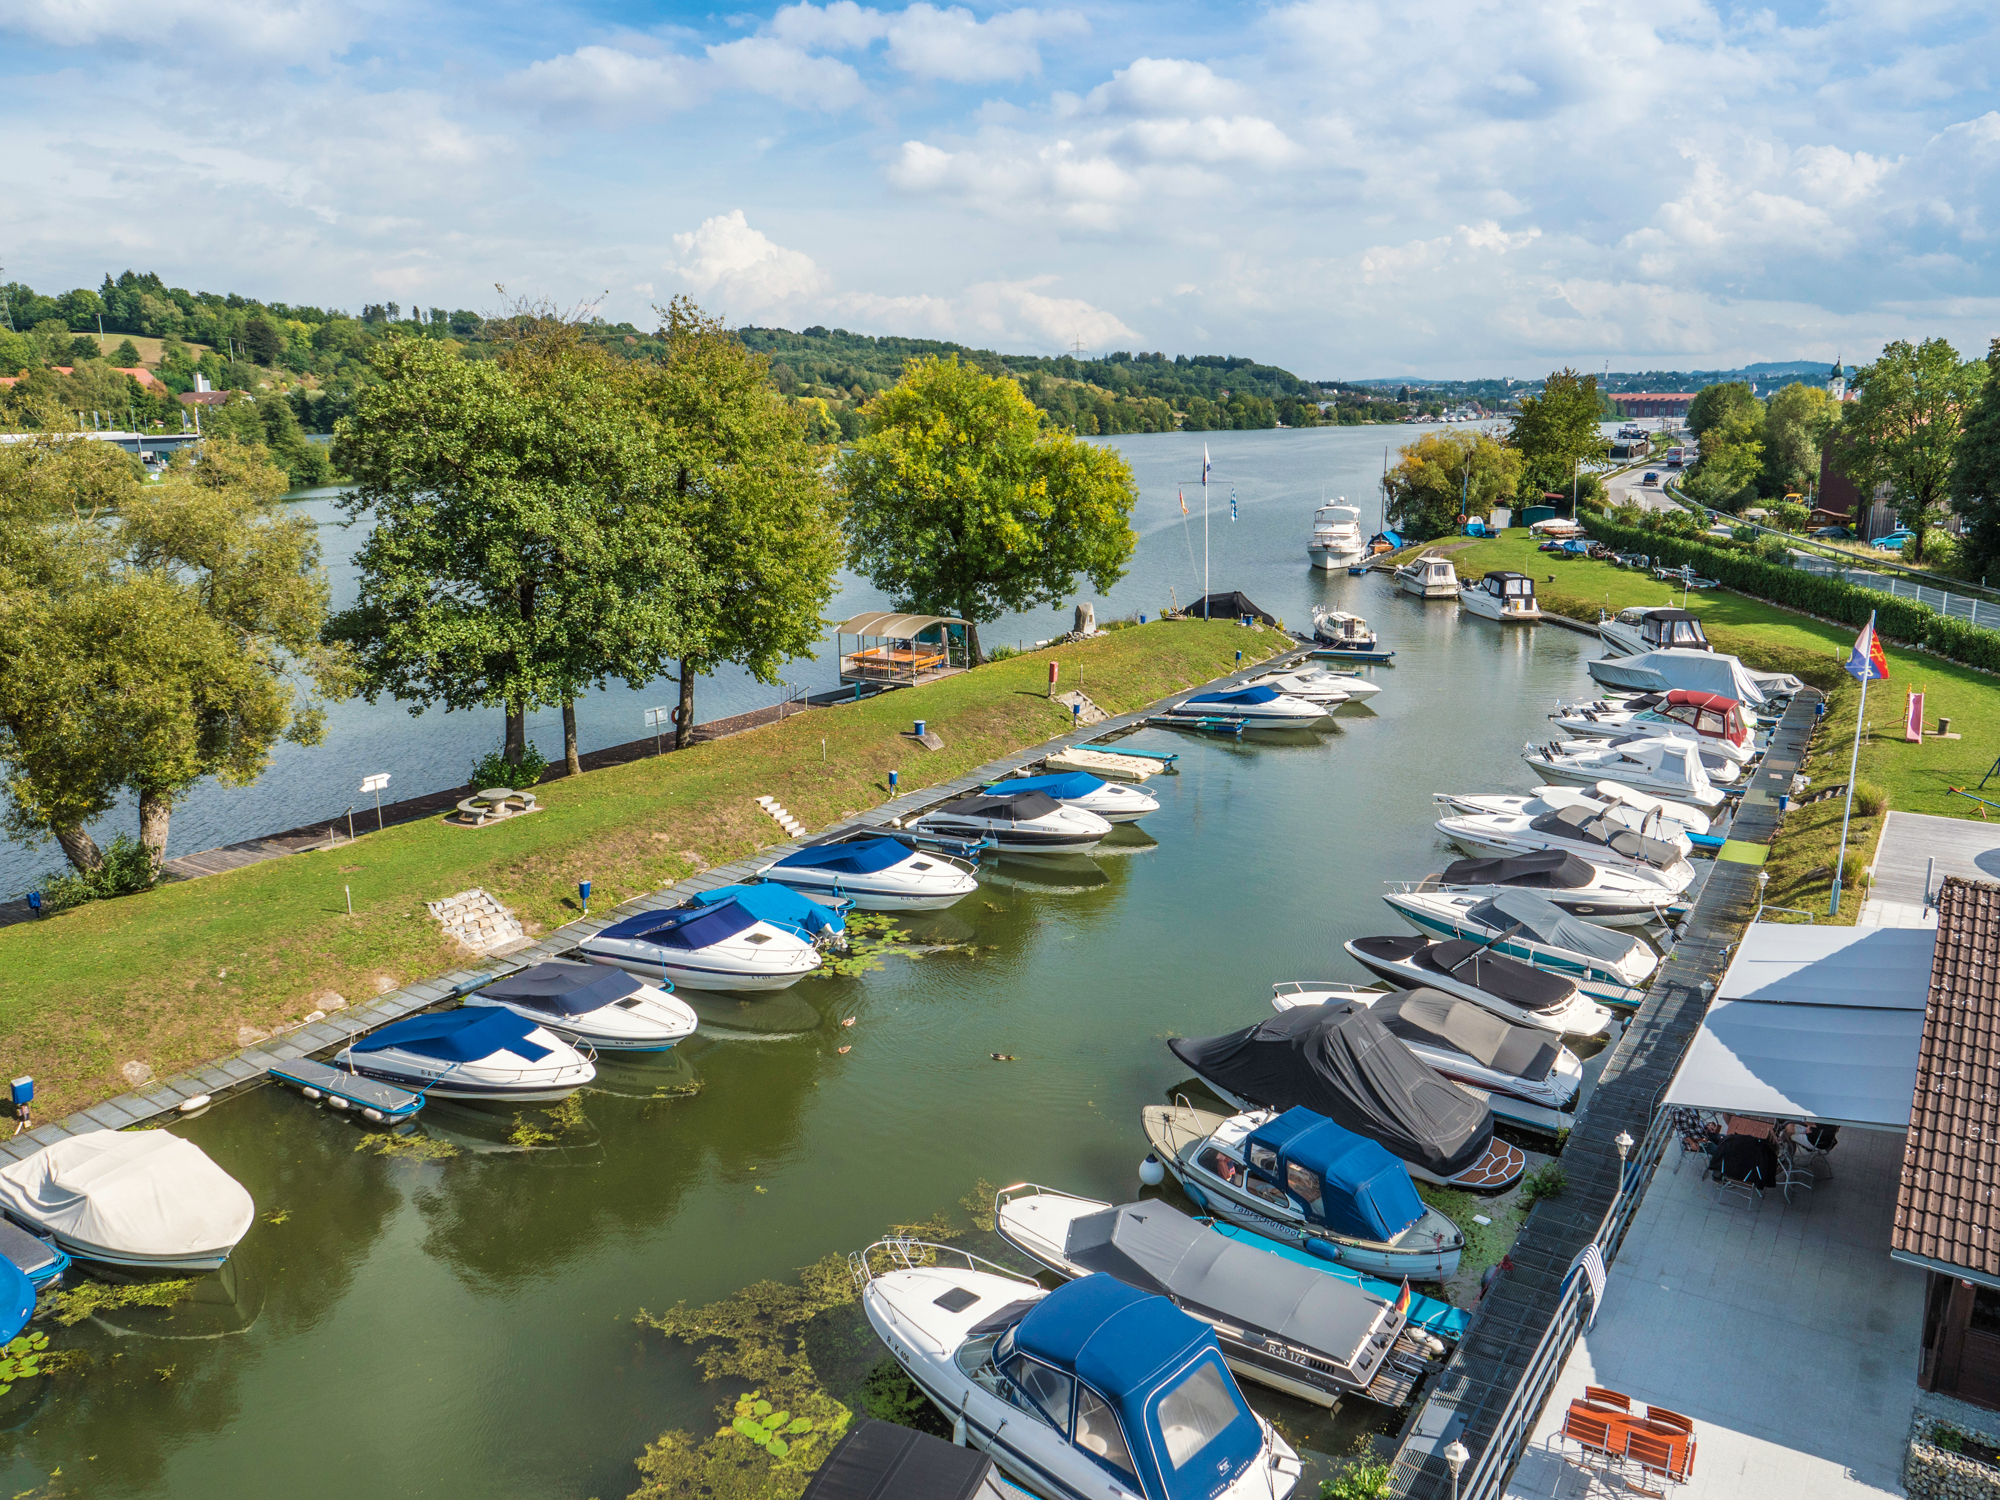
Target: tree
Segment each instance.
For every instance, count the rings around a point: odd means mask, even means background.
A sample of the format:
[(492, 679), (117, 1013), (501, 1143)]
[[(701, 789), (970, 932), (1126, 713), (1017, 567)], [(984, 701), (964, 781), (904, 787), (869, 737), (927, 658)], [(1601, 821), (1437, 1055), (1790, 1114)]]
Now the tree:
[(1818, 479), (1823, 442), (1839, 419), (1838, 406), (1824, 386), (1795, 383), (1783, 387), (1766, 403), (1762, 434), (1763, 488), (1766, 495), (1805, 494)]
[(1569, 489), (1580, 465), (1607, 459), (1610, 445), (1600, 430), (1600, 404), (1595, 378), (1567, 368), (1548, 377), (1541, 397), (1521, 397), (1506, 443), (1520, 454), (1522, 462), (1521, 492), (1539, 499), (1542, 493)]
[(354, 517), (373, 516), (374, 530), (355, 558), (362, 575), (358, 602), (328, 623), (328, 638), (355, 647), (370, 700), (384, 691), (421, 708), (504, 706), (506, 759), (518, 765), (526, 750), (525, 715), (533, 707), (571, 704), (580, 691), (614, 676), (637, 688), (665, 673), (681, 653), (693, 571), (673, 509), (673, 457), (639, 424), (595, 352), (546, 329), (500, 360), (467, 362), (435, 341), (394, 333), (375, 352), (376, 384), (366, 388), (336, 430), (336, 458), (359, 483), (340, 503)]
[(807, 439), (807, 412), (786, 402), (771, 387), (770, 364), (682, 296), (660, 311), (664, 362), (626, 366), (629, 391), (674, 456), (674, 510), (707, 586), (700, 612), (690, 619), (677, 669), (676, 747), (693, 741), (695, 680), (725, 661), (739, 663), (761, 681), (774, 684), (785, 661), (811, 655), (823, 631), (821, 612), (831, 600), (844, 548), (840, 527), (843, 506), (825, 471), (824, 455)]
[(1987, 368), (1984, 361), (1963, 361), (1944, 338), (1931, 338), (1916, 346), (1901, 340), (1886, 345), (1877, 361), (1858, 372), (1854, 380), (1860, 395), (1847, 406), (1841, 430), (1840, 461), (1865, 497), (1886, 483), (1899, 519), (1913, 534), (1912, 558), (1921, 561), (1926, 533), (1940, 523), (1951, 482), (1961, 424), (1985, 380)]
[(121, 369), (130, 369), (140, 367), (143, 362), (140, 351), (129, 337), (122, 340), (111, 357), (110, 364)]
[(1684, 486), (1698, 503), (1718, 508), (1739, 509), (1756, 495), (1757, 482), (1763, 471), (1765, 410), (1746, 382), (1729, 382), (1704, 387), (1690, 404), (1688, 426), (1700, 445), (1699, 457)]
[(1950, 486), (1952, 506), (1967, 521), (1966, 541), (1968, 576), (1983, 578), (2000, 571), (2000, 338), (1992, 339), (1986, 359), (1987, 374), (1979, 396), (1965, 415), (1962, 434), (1955, 454)]
[(1455, 532), (1459, 515), (1483, 514), (1494, 505), (1510, 500), (1520, 488), (1523, 455), (1483, 432), (1450, 428), (1424, 435), (1401, 449), (1399, 465), (1387, 476), (1390, 523), (1410, 540), (1427, 540)]
[(285, 336), (274, 321), (260, 313), (248, 319), (243, 327), (242, 342), (251, 359), (260, 365), (270, 366), (275, 364), (285, 350)]
[(1137, 540), (1127, 520), (1138, 495), (1129, 467), (1114, 449), (1083, 444), (1063, 430), (1038, 431), (1038, 414), (1014, 380), (959, 364), (955, 357), (911, 359), (900, 382), (866, 405), (864, 434), (839, 462), (839, 479), (849, 501), (850, 562), (890, 595), (897, 609), (956, 615), (970, 622), (969, 645), (973, 662), (981, 660), (977, 624), (1035, 603), (1058, 604), (1086, 577), (1102, 592), (1122, 577)]

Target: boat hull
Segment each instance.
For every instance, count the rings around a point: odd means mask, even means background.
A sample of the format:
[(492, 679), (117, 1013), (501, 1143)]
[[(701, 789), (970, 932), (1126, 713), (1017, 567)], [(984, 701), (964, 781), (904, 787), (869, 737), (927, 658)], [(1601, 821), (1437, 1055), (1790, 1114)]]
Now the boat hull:
[(1540, 621), (1543, 615), (1538, 606), (1532, 605), (1525, 610), (1507, 609), (1484, 590), (1461, 586), (1458, 597), (1462, 606), (1479, 616), (1502, 623), (1534, 624)]
[(1373, 958), (1350, 941), (1342, 946), (1348, 954), (1376, 977), (1400, 989), (1429, 988), (1473, 1002), (1514, 1023), (1589, 1038), (1607, 1031), (1613, 1018), (1609, 1010), (1584, 995), (1581, 991), (1555, 1015), (1547, 1016), (1531, 1012), (1454, 977), (1406, 963)]
[(770, 992), (788, 989), (819, 967), (817, 953), (811, 965), (761, 972), (715, 960), (704, 960), (700, 952), (659, 949), (643, 953), (629, 950), (649, 946), (620, 940), (615, 951), (612, 947), (594, 948), (586, 944), (577, 951), (591, 962), (617, 968), (648, 979), (666, 978), (678, 988), (715, 991)]
[(1710, 811), (1723, 802), (1723, 794), (1712, 787), (1703, 792), (1681, 783), (1634, 774), (1619, 774), (1619, 768), (1601, 764), (1578, 764), (1537, 755), (1524, 757), (1532, 768), (1551, 779), (1576, 786), (1593, 786), (1606, 779), (1665, 799), (1688, 802)]
[[(548, 1102), (566, 1099), (594, 1077), (594, 1068), (587, 1077), (573, 1082), (542, 1081), (511, 1083), (426, 1076), (421, 1070), (376, 1064), (363, 1065), (343, 1057), (341, 1065), (357, 1075), (425, 1094), (430, 1099), (452, 1099), (470, 1102)], [(382, 1054), (365, 1054), (378, 1059)]]
[(137, 1269), (211, 1271), (219, 1269), (233, 1252), (235, 1245), (198, 1249), (167, 1255), (147, 1255), (80, 1240), (18, 1212), (10, 1211), (4, 1217), (60, 1252), (50, 1267), (38, 1275), (30, 1275), (31, 1282), (39, 1289), (59, 1281), (69, 1262), (61, 1257)]
[(1456, 582), (1438, 583), (1428, 583), (1419, 577), (1398, 573), (1396, 583), (1402, 592), (1423, 599), (1444, 599), (1457, 600), (1460, 596)]
[(1313, 568), (1325, 571), (1334, 571), (1348, 568), (1362, 561), (1366, 554), (1361, 545), (1331, 544), (1321, 544), (1315, 543), (1308, 546), (1308, 556)]
[(1584, 957), (1516, 937), (1504, 937), (1489, 943), (1492, 934), (1484, 928), (1459, 924), (1442, 913), (1393, 894), (1384, 898), (1415, 931), (1427, 937), (1443, 940), (1466, 939), (1488, 945), (1494, 953), (1574, 981), (1581, 993), (1611, 1005), (1634, 1009), (1644, 997), (1643, 983), (1658, 968), (1658, 957), (1648, 954), (1643, 974), (1633, 972), (1642, 966), (1637, 959), (1616, 969), (1593, 962)]

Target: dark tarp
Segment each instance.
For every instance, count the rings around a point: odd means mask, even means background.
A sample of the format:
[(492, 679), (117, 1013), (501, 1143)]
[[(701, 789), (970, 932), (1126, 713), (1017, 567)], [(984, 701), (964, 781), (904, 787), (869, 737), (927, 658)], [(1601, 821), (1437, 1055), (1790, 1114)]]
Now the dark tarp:
[[(1531, 831), (1601, 845), (1626, 856), (1662, 867), (1670, 866), (1681, 858), (1677, 845), (1647, 837), (1605, 817), (1598, 809), (1581, 806), (1566, 806), (1538, 816), (1530, 824)], [(1654, 737), (1641, 734), (1626, 739), (1646, 739)]]
[(1448, 866), (1440, 878), (1442, 884), (1449, 886), (1506, 885), (1531, 889), (1581, 889), (1589, 886), (1596, 877), (1596, 870), (1589, 862), (1569, 851), (1552, 849), (1508, 856), (1461, 859)]
[(1061, 805), (1042, 791), (1028, 791), (1017, 794), (996, 792), (974, 795), (944, 804), (929, 815), (1008, 820), (1018, 824), (1038, 818), (1059, 809)]
[(1474, 1003), (1427, 988), (1397, 993), (1373, 1004), (1372, 1012), (1393, 1035), (1406, 1042), (1424, 1042), (1461, 1053), (1481, 1065), (1537, 1084), (1549, 1076), (1560, 1053), (1561, 1041), (1547, 1030), (1513, 1024)]
[(642, 990), (646, 982), (625, 972), (595, 964), (549, 961), (508, 976), (480, 991), (487, 999), (502, 1000), (552, 1014), (571, 1016), (587, 1014)]
[(1163, 1202), (1141, 1201), (1077, 1218), (1069, 1227), (1064, 1258), (1088, 1271), (1106, 1273), (1143, 1291), (1170, 1295), (1185, 1304), (1260, 1333), (1288, 1338), (1344, 1364), (1349, 1361), (1381, 1315), (1386, 1301), (1344, 1280), (1213, 1232)]
[(1482, 943), (1461, 939), (1434, 941), (1421, 937), (1381, 936), (1354, 939), (1355, 948), (1371, 957), (1393, 963), (1413, 961), (1422, 969), (1445, 975), (1521, 1007), (1538, 1011), (1566, 1004), (1575, 987), (1571, 980), (1493, 953)]
[(1216, 1037), (1169, 1040), (1170, 1050), (1205, 1080), (1253, 1103), (1283, 1110), (1301, 1105), (1385, 1146), (1395, 1155), (1440, 1177), (1451, 1177), (1481, 1159), (1493, 1135), (1490, 1108), (1428, 1068), (1364, 1008), (1330, 1004), (1298, 1007), (1241, 1030)]
[(1240, 592), (1212, 593), (1192, 605), (1184, 612), (1188, 617), (1236, 621), (1247, 615), (1253, 617), (1265, 625), (1276, 626), (1278, 622), (1275, 617), (1263, 611)]
[(981, 1493), (993, 1464), (978, 1450), (959, 1447), (940, 1438), (880, 1420), (863, 1419), (832, 1449), (804, 1490), (802, 1500), (972, 1500)]

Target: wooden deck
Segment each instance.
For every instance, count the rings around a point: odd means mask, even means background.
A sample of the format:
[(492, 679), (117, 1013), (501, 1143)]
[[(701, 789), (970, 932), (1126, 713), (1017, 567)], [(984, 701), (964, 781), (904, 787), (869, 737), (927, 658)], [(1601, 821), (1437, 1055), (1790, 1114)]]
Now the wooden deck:
[(1888, 902), (1920, 908), (1927, 904), (1945, 878), (1954, 875), (1988, 883), (2000, 882), (2000, 822), (1989, 822), (1976, 818), (1950, 818), (1890, 810), (1873, 864), (1874, 880), (1869, 892), (1869, 903)]

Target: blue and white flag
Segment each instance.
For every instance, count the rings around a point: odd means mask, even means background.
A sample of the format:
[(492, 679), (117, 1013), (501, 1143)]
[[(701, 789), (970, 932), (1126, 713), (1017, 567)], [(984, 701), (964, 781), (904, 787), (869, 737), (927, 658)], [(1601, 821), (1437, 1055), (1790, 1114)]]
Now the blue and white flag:
[(1857, 639), (1846, 667), (1847, 672), (1861, 682), (1887, 679), (1889, 675), (1885, 652), (1875, 628), (1875, 614), (1871, 611), (1870, 619)]
[(1204, 486), (1208, 485), (1211, 462), (1208, 447), (1204, 442), (1201, 481)]

